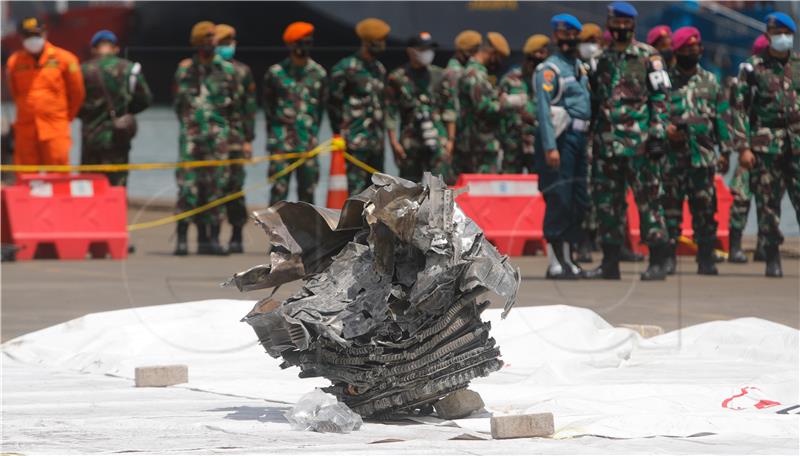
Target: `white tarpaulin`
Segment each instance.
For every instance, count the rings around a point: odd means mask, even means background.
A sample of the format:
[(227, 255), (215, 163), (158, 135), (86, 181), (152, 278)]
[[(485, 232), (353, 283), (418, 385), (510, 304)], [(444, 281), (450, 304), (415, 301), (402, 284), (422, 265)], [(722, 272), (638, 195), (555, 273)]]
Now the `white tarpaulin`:
[[(429, 418), (417, 422), (381, 423), (367, 422), (360, 431), (344, 435), (292, 431), (282, 413), (302, 395), (328, 382), (323, 379), (297, 379), (297, 369), (281, 370), (258, 344), (250, 327), (238, 321), (253, 306), (251, 301), (217, 300), (123, 310), (93, 314), (3, 343), (2, 451), (26, 453), (148, 452), (161, 453), (323, 452), (328, 453), (575, 453), (798, 453), (798, 388), (798, 330), (756, 318), (702, 324), (646, 340), (624, 328), (613, 328), (592, 311), (569, 306), (516, 307), (505, 321), (499, 319), (499, 309), (485, 312), (506, 364), (502, 370), (471, 385), (482, 395), (488, 411), (472, 418), (450, 422)], [(553, 439), (489, 440), (489, 415), (553, 412), (557, 431)], [(134, 367), (157, 364), (188, 364), (190, 383), (171, 388), (133, 388)]]

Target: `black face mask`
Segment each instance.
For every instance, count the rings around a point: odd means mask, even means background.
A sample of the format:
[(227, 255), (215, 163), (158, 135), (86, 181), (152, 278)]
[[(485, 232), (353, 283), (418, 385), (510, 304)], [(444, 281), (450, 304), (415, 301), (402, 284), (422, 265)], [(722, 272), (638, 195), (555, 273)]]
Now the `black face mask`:
[(622, 28), (614, 28), (608, 27), (611, 34), (615, 41), (622, 43), (626, 43), (632, 40), (634, 29)]
[(531, 69), (535, 69), (538, 65), (542, 63), (544, 60), (536, 57), (530, 56), (526, 56), (526, 62), (530, 67)]
[(562, 53), (572, 56), (576, 55), (579, 42), (580, 41), (576, 38), (572, 39), (559, 39), (557, 44)]
[(700, 54), (690, 54), (686, 55), (682, 54), (676, 54), (676, 62), (678, 66), (685, 70), (689, 70), (695, 67), (699, 62), (700, 58)]
[(673, 51), (670, 49), (665, 49), (658, 52), (660, 53), (660, 54), (664, 60), (665, 64), (670, 64), (674, 55)]
[(385, 44), (380, 43), (371, 43), (367, 46), (367, 50), (372, 57), (376, 57), (384, 53), (385, 49)]

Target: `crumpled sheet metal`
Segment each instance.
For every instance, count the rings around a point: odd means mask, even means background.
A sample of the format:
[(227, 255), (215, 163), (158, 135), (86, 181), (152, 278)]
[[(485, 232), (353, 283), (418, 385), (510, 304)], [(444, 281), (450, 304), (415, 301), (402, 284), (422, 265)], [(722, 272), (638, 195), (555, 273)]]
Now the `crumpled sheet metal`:
[(304, 279), (303, 289), (280, 304), (268, 297), (260, 301), (243, 320), (252, 325), (268, 355), (285, 360), (281, 367), (300, 366), (300, 377), (324, 376), (333, 382), (327, 390), (365, 418), (407, 413), (431, 414), (433, 402), (450, 392), (467, 386), (471, 379), (491, 373), (502, 366), (488, 323), (481, 322), (480, 313), (490, 303), (478, 299), (489, 290), (505, 298), (504, 318), (516, 300), (521, 275), (485, 238), (477, 225), (463, 214), (454, 202), (455, 193), (440, 178), (426, 174), (421, 184), (382, 174), (374, 174), (371, 187), (348, 200), (341, 212), (304, 203), (281, 202), (255, 215), (269, 239), (269, 262), (236, 274), (228, 283), (244, 291), (276, 287), (293, 280)]

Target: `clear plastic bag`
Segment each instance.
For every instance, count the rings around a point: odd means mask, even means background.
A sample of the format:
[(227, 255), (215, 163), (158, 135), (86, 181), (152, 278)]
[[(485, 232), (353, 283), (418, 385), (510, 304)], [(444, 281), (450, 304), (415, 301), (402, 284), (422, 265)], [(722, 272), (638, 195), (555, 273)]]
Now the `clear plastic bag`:
[(309, 430), (317, 432), (346, 433), (359, 429), (363, 423), (362, 418), (343, 403), (337, 401), (335, 397), (317, 388), (313, 391), (301, 397), (293, 408), (284, 415), (295, 430)]

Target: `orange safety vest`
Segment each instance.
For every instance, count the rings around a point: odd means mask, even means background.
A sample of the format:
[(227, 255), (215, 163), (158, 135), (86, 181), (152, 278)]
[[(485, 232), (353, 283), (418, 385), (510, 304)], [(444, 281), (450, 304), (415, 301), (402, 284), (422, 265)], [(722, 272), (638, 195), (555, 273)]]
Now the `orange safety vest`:
[(26, 136), (35, 135), (40, 142), (56, 138), (70, 138), (70, 122), (76, 117), (85, 97), (85, 90), (78, 58), (70, 52), (46, 42), (37, 62), (31, 54), (24, 50), (15, 51), (8, 60), (7, 69), (9, 85), (16, 109), (15, 131)]

